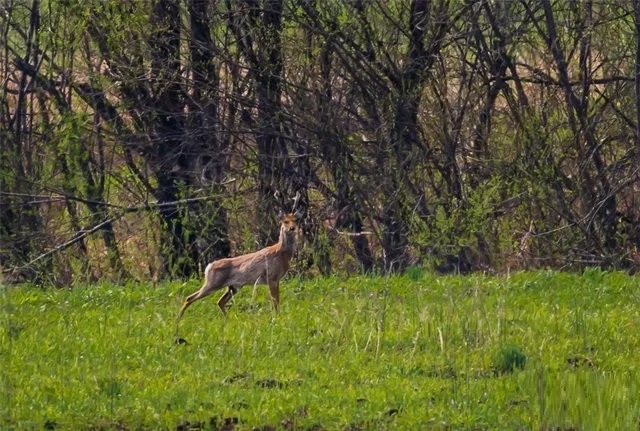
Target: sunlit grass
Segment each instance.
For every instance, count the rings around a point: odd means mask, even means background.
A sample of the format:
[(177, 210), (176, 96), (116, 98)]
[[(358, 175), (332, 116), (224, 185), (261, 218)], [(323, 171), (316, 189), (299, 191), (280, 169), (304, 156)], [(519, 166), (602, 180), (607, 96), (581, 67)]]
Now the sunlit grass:
[(174, 345), (176, 313), (185, 295), (199, 288), (199, 280), (181, 284), (111, 286), (100, 285), (61, 290), (24, 287), (0, 289), (0, 428), (174, 429), (183, 425), (212, 429), (228, 423), (239, 429), (461, 429), (636, 429), (640, 415), (640, 348), (637, 334), (640, 321), (640, 284), (635, 277), (591, 269), (580, 275), (552, 272), (521, 273), (510, 276), (441, 277), (414, 271), (405, 277), (289, 280), (282, 287), (282, 311), (275, 317), (270, 308), (266, 288), (246, 288), (238, 294), (227, 319), (222, 316), (213, 297), (194, 303), (182, 320), (179, 334), (189, 343)]

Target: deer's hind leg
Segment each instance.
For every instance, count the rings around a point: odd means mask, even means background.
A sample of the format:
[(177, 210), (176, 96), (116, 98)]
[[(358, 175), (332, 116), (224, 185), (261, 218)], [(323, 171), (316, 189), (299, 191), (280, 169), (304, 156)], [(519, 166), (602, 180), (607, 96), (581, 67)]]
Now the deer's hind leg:
[(178, 316), (177, 321), (180, 321), (185, 311), (192, 303), (209, 295), (215, 291), (220, 289), (223, 285), (216, 282), (215, 278), (215, 271), (211, 264), (206, 267), (205, 273), (205, 281), (202, 287), (197, 291), (188, 296), (182, 306), (179, 312)]
[(227, 292), (219, 299), (217, 304), (224, 314), (226, 315), (227, 304), (237, 292), (238, 291), (237, 287), (233, 286), (229, 286)]

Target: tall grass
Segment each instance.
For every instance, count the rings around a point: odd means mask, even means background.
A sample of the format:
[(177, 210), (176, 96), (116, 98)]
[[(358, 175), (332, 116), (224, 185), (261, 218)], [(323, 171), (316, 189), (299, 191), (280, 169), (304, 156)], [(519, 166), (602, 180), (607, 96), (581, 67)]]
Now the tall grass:
[(187, 344), (174, 344), (175, 317), (183, 297), (200, 286), (198, 280), (184, 284), (110, 286), (96, 285), (64, 290), (44, 290), (28, 286), (0, 288), (0, 428), (7, 429), (141, 429), (218, 429), (224, 425), (241, 429), (567, 429), (637, 429), (640, 412), (640, 340), (640, 284), (635, 277), (592, 269), (580, 275), (554, 272), (539, 272), (502, 276), (439, 277), (415, 271), (403, 277), (290, 280), (283, 285), (281, 315), (272, 314), (265, 289), (246, 288), (237, 296), (227, 319), (221, 315), (213, 299), (200, 301), (187, 311), (179, 329)]

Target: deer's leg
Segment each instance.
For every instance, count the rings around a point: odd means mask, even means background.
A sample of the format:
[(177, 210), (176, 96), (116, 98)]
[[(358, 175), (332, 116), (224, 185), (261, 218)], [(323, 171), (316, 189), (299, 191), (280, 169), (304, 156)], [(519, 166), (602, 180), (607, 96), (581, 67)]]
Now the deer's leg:
[(271, 282), (269, 283), (269, 287), (271, 298), (272, 304), (276, 313), (278, 313), (279, 309), (279, 283), (280, 282), (276, 281), (275, 282)]
[(177, 320), (179, 321), (182, 317), (186, 309), (194, 302), (207, 296), (213, 292), (213, 289), (209, 290), (201, 289), (187, 297), (180, 310), (178, 316)]
[(224, 314), (226, 315), (226, 306), (227, 304), (237, 292), (238, 291), (236, 287), (234, 286), (229, 286), (227, 291), (218, 301), (218, 305)]
[(192, 303), (209, 295), (216, 290), (220, 288), (214, 281), (214, 271), (210, 269), (209, 265), (205, 271), (205, 281), (202, 287), (197, 291), (188, 296), (182, 306), (179, 312), (178, 316), (177, 321), (180, 321), (185, 311)]

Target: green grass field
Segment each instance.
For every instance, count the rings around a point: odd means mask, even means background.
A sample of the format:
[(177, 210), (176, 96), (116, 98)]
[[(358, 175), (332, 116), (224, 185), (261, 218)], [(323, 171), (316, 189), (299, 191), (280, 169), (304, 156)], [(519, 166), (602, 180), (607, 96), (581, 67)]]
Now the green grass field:
[(593, 269), (581, 274), (533, 272), (501, 276), (435, 276), (416, 269), (401, 277), (297, 280), (292, 278), (282, 284), (282, 312), (276, 316), (271, 311), (266, 287), (245, 287), (236, 297), (227, 319), (215, 305), (217, 294), (196, 303), (184, 314), (179, 333), (189, 343), (175, 345), (175, 316), (185, 295), (199, 288), (200, 280), (179, 284), (111, 286), (99, 285), (63, 290), (22, 287), (0, 288), (0, 429), (294, 429), (575, 430), (637, 430), (640, 418), (640, 283), (636, 277)]

